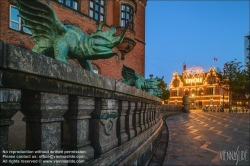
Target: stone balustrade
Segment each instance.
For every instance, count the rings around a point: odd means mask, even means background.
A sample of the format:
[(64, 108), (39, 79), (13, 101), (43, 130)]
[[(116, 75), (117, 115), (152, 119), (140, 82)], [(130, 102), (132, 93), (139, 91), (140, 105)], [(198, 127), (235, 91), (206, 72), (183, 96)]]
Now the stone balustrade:
[[(154, 96), (124, 84), (116, 80), (95, 74), (70, 64), (66, 64), (53, 59), (13, 45), (2, 42), (0, 42), (0, 115), (0, 138), (1, 152), (8, 149), (8, 127), (14, 123), (11, 119), (19, 110), (23, 113), (26, 124), (26, 150), (35, 151), (41, 150), (64, 151), (84, 151), (84, 162), (74, 164), (77, 165), (146, 165), (158, 143), (161, 136), (161, 130), (163, 125), (162, 118), (170, 113), (178, 113), (182, 112), (182, 106), (174, 105), (161, 105), (161, 100)], [(82, 158), (75, 158), (72, 160), (83, 160)], [(70, 161), (73, 158), (65, 158)]]

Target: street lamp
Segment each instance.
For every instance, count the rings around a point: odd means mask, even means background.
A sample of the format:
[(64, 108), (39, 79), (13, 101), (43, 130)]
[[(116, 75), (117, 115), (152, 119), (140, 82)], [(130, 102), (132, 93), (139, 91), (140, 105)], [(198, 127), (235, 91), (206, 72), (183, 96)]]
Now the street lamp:
[(224, 100), (224, 89), (225, 91), (224, 87), (224, 83), (225, 85), (224, 81), (220, 81), (219, 84), (219, 86), (222, 91), (223, 100), (222, 101), (222, 112), (224, 112), (225, 105)]
[(250, 109), (250, 94), (248, 93), (245, 94), (247, 101), (248, 99), (247, 103), (248, 101), (248, 107), (247, 105), (248, 108), (246, 109)]
[(192, 95), (192, 101), (191, 99), (192, 103), (192, 107), (195, 108), (195, 101), (194, 96), (196, 95), (192, 94), (191, 97)]

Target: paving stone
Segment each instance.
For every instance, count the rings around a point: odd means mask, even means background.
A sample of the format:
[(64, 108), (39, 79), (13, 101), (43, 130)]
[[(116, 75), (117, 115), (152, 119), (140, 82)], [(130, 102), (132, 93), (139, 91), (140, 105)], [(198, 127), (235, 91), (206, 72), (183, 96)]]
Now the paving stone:
[[(195, 110), (188, 114), (181, 114), (170, 117), (166, 121), (169, 131), (169, 143), (167, 156), (166, 156), (164, 161), (164, 165), (237, 165), (249, 165), (249, 122), (250, 114), (248, 113), (235, 114), (223, 113), (209, 112), (207, 113), (200, 111)], [(230, 153), (238, 154), (233, 156), (230, 156)], [(226, 156), (222, 157), (224, 152)], [(247, 152), (245, 156), (244, 157), (244, 152)], [(237, 161), (237, 155), (239, 156)]]

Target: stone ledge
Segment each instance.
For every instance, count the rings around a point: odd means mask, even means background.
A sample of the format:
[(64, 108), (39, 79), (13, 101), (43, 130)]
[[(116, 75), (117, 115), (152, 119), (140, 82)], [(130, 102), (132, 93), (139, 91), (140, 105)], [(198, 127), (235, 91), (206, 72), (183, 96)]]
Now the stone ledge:
[(23, 48), (0, 41), (0, 68), (8, 69), (8, 71), (19, 72), (24, 74), (24, 76), (28, 75), (32, 75), (35, 77), (46, 77), (54, 80), (58, 80), (67, 83), (72, 83), (78, 85), (99, 89), (100, 91), (103, 90), (121, 93), (131, 96), (142, 98), (149, 100), (153, 100), (156, 102), (161, 102), (161, 100), (157, 97), (149, 94), (143, 91), (139, 90), (134, 87), (129, 86), (110, 78), (93, 73), (70, 64), (67, 64), (54, 59), (31, 51)]
[(6, 64), (1, 66), (2, 67), (23, 72), (52, 78), (76, 83), (83, 84), (109, 90), (115, 90), (115, 80), (102, 76), (92, 73), (89, 71), (82, 69), (71, 64), (67, 64), (46, 56), (33, 52), (29, 50), (6, 43), (6, 47), (4, 47), (7, 55), (2, 55), (1, 59), (6, 60), (1, 64)]

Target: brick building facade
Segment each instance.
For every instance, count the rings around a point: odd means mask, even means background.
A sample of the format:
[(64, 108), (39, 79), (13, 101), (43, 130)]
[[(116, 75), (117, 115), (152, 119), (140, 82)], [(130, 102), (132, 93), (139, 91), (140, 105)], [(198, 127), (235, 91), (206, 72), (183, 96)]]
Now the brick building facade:
[(214, 68), (210, 67), (209, 71), (206, 72), (202, 67), (195, 67), (186, 69), (186, 65), (184, 65), (182, 75), (179, 75), (177, 72), (173, 73), (173, 77), (170, 86), (170, 95), (169, 104), (182, 105), (182, 99), (183, 95), (188, 94), (190, 102), (190, 108), (192, 109), (205, 108), (203, 107), (217, 108), (224, 105), (224, 108), (228, 108), (229, 104), (229, 95), (228, 86), (222, 83), (217, 72), (216, 72)]
[[(59, 20), (65, 24), (71, 24), (80, 27), (84, 33), (89, 34), (96, 31), (96, 26), (99, 22), (103, 24), (103, 30), (108, 30), (112, 24), (117, 28), (117, 34), (121, 32), (126, 25), (126, 21), (128, 20), (132, 21), (132, 25), (125, 35), (124, 41), (113, 49), (119, 55), (108, 59), (100, 59), (91, 61), (94, 68), (99, 74), (121, 80), (121, 70), (123, 65), (129, 66), (131, 68), (135, 69), (139, 74), (144, 76), (145, 64), (145, 16), (146, 0), (66, 0), (42, 0), (49, 4), (55, 11)], [(1, 22), (0, 26), (0, 40), (23, 47), (31, 50), (35, 43), (30, 37), (29, 30), (21, 26), (21, 19), (17, 17), (18, 11), (15, 6), (16, 4), (15, 0), (1, 0), (0, 11), (1, 9), (0, 18)], [(78, 64), (75, 60), (69, 60), (70, 63)]]

